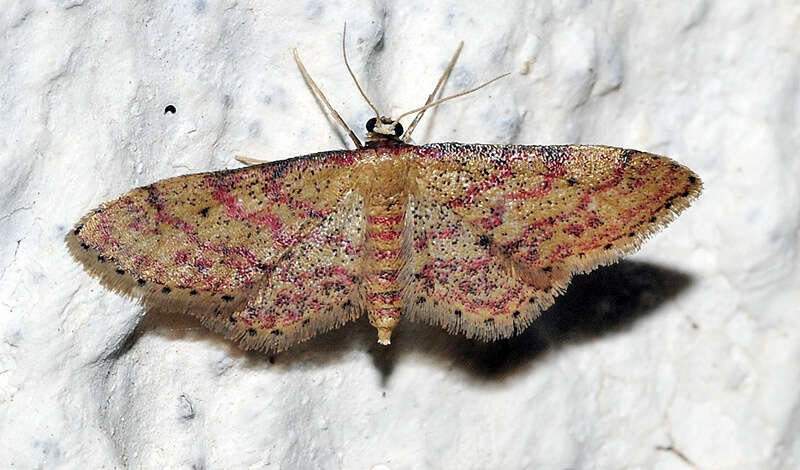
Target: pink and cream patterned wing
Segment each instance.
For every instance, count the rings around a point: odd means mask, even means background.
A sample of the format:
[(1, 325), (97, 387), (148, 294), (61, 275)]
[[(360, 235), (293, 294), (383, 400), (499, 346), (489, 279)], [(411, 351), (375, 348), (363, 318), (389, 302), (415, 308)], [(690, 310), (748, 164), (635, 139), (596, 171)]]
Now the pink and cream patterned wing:
[(352, 190), (351, 177), (360, 153), (342, 151), (316, 154), (278, 162), (232, 170), (194, 174), (167, 179), (129, 192), (118, 199), (104, 204), (81, 219), (66, 239), (70, 252), (110, 289), (141, 299), (147, 304), (214, 318), (231, 313), (244, 306), (260, 280), (275, 269), (277, 263), (336, 211), (341, 201)]
[(359, 317), (365, 310), (364, 293), (362, 281), (361, 258), (363, 254), (366, 223), (363, 196), (353, 190), (344, 197), (332, 214), (305, 236), (303, 240), (270, 265), (259, 286), (243, 308), (220, 321), (208, 322), (210, 326), (222, 331), (227, 337), (237, 340), (243, 348), (277, 352)]
[(478, 234), (451, 208), (421, 196), (411, 198), (409, 209), (409, 261), (404, 270), (406, 286), (403, 292), (406, 316), (413, 321), (419, 319), (445, 328), (451, 333), (462, 333), (485, 340), (507, 337), (526, 328), (541, 311), (552, 303), (553, 296), (511, 274), (513, 270), (486, 236)]
[[(589, 271), (600, 265), (612, 262), (637, 248), (644, 239), (668, 223), (700, 193), (702, 184), (697, 176), (685, 167), (667, 158), (641, 152), (601, 146), (516, 146), (434, 144), (417, 147), (414, 196), (420, 207), (441, 206), (442, 216), (421, 224), (432, 224), (425, 230), (439, 230), (437, 224), (463, 224), (458, 230), (463, 241), (476, 240), (487, 260), (499, 272), (494, 281), (475, 285), (470, 289), (503, 292), (505, 280), (509, 292), (515, 292), (520, 282), (533, 291), (520, 291), (520, 302), (531, 292), (527, 300), (533, 310), (515, 309), (512, 301), (494, 309), (462, 310), (458, 329), (472, 336), (491, 339), (511, 335), (553, 301), (553, 297), (564, 290), (573, 274)], [(466, 269), (458, 265), (439, 273), (440, 285), (455, 285), (459, 279), (452, 269)], [(436, 309), (428, 309), (420, 316), (431, 322), (450, 326), (451, 322), (439, 318)], [(466, 256), (455, 244), (452, 259)], [(410, 292), (419, 289), (419, 283), (412, 280)]]

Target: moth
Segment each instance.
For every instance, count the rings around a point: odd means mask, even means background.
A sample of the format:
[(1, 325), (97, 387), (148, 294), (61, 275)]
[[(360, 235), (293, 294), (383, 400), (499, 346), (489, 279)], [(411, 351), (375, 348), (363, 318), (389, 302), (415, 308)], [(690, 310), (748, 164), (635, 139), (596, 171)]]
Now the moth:
[[(550, 145), (544, 146), (444, 143), (411, 145), (410, 134), (427, 108), (481, 88), (434, 100), (460, 53), (460, 46), (425, 105), (394, 119), (381, 115), (365, 95), (343, 55), (348, 70), (376, 116), (366, 123), (367, 137), (363, 145), (333, 109), (294, 52), (302, 76), (354, 142), (356, 149), (329, 151), (235, 169), (178, 176), (132, 190), (86, 214), (66, 237), (69, 252), (108, 288), (141, 300), (144, 304), (195, 315), (205, 325), (246, 348), (276, 352), (365, 315), (377, 330), (378, 342), (387, 346), (400, 319), (420, 320), (482, 341), (506, 338), (522, 331), (566, 289), (572, 276), (618, 260), (676, 217), (702, 191), (701, 179), (689, 169), (668, 158), (634, 150), (592, 145)], [(399, 119), (416, 112), (416, 117), (405, 132)]]

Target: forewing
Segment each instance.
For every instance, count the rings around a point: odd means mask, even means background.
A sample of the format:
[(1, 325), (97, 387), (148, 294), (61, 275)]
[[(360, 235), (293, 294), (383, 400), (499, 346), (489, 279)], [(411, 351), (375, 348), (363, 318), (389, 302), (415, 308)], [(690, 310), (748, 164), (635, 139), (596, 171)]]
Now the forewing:
[[(563, 291), (574, 272), (587, 272), (602, 264), (612, 262), (637, 248), (642, 241), (671, 220), (699, 194), (701, 187), (700, 179), (688, 169), (667, 158), (631, 150), (594, 146), (515, 146), (432, 144), (417, 148), (414, 193), (421, 204), (438, 205), (450, 209), (471, 233), (482, 240), (498, 266), (503, 266), (508, 282), (522, 281), (535, 289), (535, 303), (546, 306), (552, 302), (552, 295)], [(507, 309), (494, 315), (509, 315)]]
[(104, 204), (84, 217), (67, 237), (67, 243), (73, 255), (110, 288), (161, 306), (184, 307), (196, 313), (231, 312), (241, 305), (257, 280), (272, 269), (276, 262), (330, 215), (343, 197), (351, 190), (351, 173), (358, 154), (343, 151), (317, 154), (299, 158), (233, 170), (196, 174), (167, 179), (129, 192), (117, 200)]

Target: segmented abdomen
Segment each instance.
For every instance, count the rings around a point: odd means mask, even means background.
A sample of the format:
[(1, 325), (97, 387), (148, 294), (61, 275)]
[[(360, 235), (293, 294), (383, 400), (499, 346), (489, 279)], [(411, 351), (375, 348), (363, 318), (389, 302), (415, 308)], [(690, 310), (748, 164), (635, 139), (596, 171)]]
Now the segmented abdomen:
[(372, 316), (398, 318), (402, 307), (399, 276), (404, 260), (402, 250), (403, 230), (407, 200), (407, 194), (401, 192), (396, 194), (373, 194), (366, 208), (367, 219), (366, 242), (367, 269), (365, 274), (367, 291), (367, 307)]

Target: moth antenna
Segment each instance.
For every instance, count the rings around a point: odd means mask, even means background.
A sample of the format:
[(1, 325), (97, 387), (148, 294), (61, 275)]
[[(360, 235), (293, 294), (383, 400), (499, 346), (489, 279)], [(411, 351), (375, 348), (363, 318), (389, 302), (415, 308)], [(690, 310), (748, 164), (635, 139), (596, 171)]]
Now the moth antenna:
[(358, 90), (367, 103), (374, 111), (378, 120), (380, 120), (380, 114), (378, 110), (369, 99), (364, 91), (360, 85), (354, 73), (349, 65), (346, 52), (346, 23), (345, 21), (343, 30), (342, 41), (342, 49), (344, 61), (346, 67)]
[[(429, 96), (425, 104), (426, 106), (432, 103), (450, 74), (458, 58), (463, 47), (463, 41), (461, 41), (458, 46), (456, 51), (450, 61), (440, 78), (433, 91)], [(419, 111), (402, 138), (403, 141), (407, 143), (410, 141), (411, 134), (424, 114), (425, 109)]]
[(465, 95), (476, 91), (488, 85), (509, 75), (510, 75), (510, 72), (501, 75), (478, 86), (474, 88), (443, 98), (418, 108), (413, 109), (400, 115), (392, 123), (396, 123), (405, 116), (436, 106), (442, 103)]
[(294, 58), (305, 80), (314, 93), (321, 99), (331, 114), (340, 125), (345, 129), (346, 129), (349, 136), (355, 144), (357, 148), (362, 148), (363, 145), (354, 133), (330, 104), (325, 96), (310, 76), (301, 61), (296, 48), (293, 51)]

